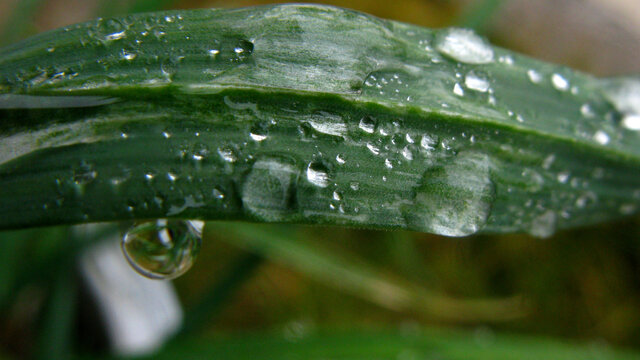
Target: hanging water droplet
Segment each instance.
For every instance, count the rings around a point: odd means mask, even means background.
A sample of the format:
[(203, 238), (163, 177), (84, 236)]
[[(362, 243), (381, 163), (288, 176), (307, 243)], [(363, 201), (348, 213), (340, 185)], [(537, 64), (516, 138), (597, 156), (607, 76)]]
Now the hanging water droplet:
[(570, 84), (568, 80), (560, 74), (554, 73), (551, 78), (552, 85), (558, 90), (561, 91), (565, 91), (569, 90), (570, 86)]
[(403, 213), (409, 229), (434, 233), (449, 236), (465, 236), (473, 234), (481, 230), (488, 221), (492, 206), (496, 196), (495, 187), (490, 178), (490, 164), (489, 159), (485, 154), (471, 153), (461, 153), (447, 164), (427, 170), (424, 174), (422, 182), (415, 190), (415, 194), (412, 204), (403, 206)]
[(286, 215), (292, 211), (294, 207), (293, 200), (293, 195), (296, 186), (298, 171), (293, 161), (283, 157), (277, 156), (271, 156), (258, 159), (253, 165), (242, 185), (242, 192), (241, 197), (244, 208), (254, 215), (265, 221), (275, 221), (282, 220)]
[(160, 219), (136, 223), (127, 231), (122, 240), (122, 249), (126, 258), (132, 267), (143, 276), (154, 279), (173, 279), (183, 274), (193, 265), (200, 248), (204, 222), (197, 220), (181, 220)]
[(323, 163), (318, 161), (314, 161), (309, 164), (306, 171), (306, 175), (309, 182), (319, 187), (323, 188), (328, 186), (330, 181), (329, 172), (327, 168)]
[(492, 48), (484, 39), (468, 29), (452, 28), (443, 30), (438, 33), (435, 42), (435, 48), (444, 55), (461, 62), (471, 64), (484, 64), (493, 62), (494, 58), (494, 53)]

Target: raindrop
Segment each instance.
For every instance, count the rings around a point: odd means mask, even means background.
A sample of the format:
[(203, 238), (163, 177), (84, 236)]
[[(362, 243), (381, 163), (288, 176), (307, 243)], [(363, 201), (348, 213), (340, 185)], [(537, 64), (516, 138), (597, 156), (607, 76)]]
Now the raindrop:
[(389, 159), (385, 159), (385, 167), (389, 169), (393, 169), (393, 165), (391, 160)]
[(268, 131), (265, 126), (254, 125), (250, 131), (250, 138), (255, 141), (258, 142), (264, 141), (267, 137), (268, 133)]
[(343, 154), (340, 154), (336, 155), (336, 162), (341, 165), (345, 164), (346, 162), (346, 160)]
[(593, 138), (595, 141), (602, 145), (605, 145), (609, 143), (610, 139), (609, 135), (603, 131), (601, 130), (597, 130), (593, 137)]
[(309, 164), (306, 171), (307, 180), (311, 183), (319, 187), (323, 188), (328, 186), (330, 181), (329, 172), (327, 168), (323, 163), (318, 161), (314, 161)]
[(409, 160), (413, 160), (413, 154), (409, 146), (405, 146), (402, 151), (402, 154), (405, 159)]
[(83, 162), (79, 166), (78, 168), (74, 170), (73, 179), (74, 183), (78, 185), (85, 185), (91, 182), (96, 179), (97, 173), (91, 165)]
[(332, 195), (333, 199), (333, 200), (337, 201), (341, 201), (342, 199), (342, 194), (338, 191), (334, 191)]
[(368, 116), (364, 116), (360, 121), (359, 124), (359, 128), (363, 131), (372, 134), (375, 130), (376, 124), (375, 120)]
[(484, 78), (479, 76), (472, 72), (469, 72), (465, 77), (465, 84), (467, 88), (480, 92), (486, 92), (490, 89), (490, 84), (488, 80)]
[(461, 97), (464, 96), (464, 91), (462, 87), (459, 83), (457, 83), (454, 85), (453, 92), (454, 94)]
[(425, 149), (426, 150), (434, 150), (438, 143), (438, 142), (437, 138), (426, 134), (424, 134), (421, 139), (420, 143), (421, 147)]
[(639, 131), (640, 129), (640, 114), (630, 114), (632, 115), (628, 115), (624, 116), (621, 123), (626, 129), (634, 131)]
[(530, 81), (535, 84), (539, 84), (542, 80), (542, 75), (538, 72), (535, 70), (531, 69), (527, 71), (527, 75)]
[(236, 162), (238, 158), (233, 149), (232, 149), (228, 147), (221, 147), (219, 148), (218, 149), (218, 153), (223, 160), (227, 162), (232, 163)]
[(472, 64), (485, 64), (493, 62), (494, 58), (494, 52), (490, 45), (482, 38), (469, 29), (451, 28), (439, 32), (436, 38), (435, 47), (442, 54), (460, 62)]
[(232, 60), (234, 61), (243, 61), (247, 59), (252, 55), (254, 48), (254, 44), (251, 42), (243, 39), (238, 42), (234, 48), (233, 51), (236, 56), (236, 58)]
[(374, 144), (370, 143), (367, 143), (366, 145), (369, 150), (375, 155), (378, 155), (380, 152), (380, 148)]
[(183, 274), (193, 265), (200, 248), (204, 222), (197, 220), (180, 220), (159, 219), (150, 221), (139, 222), (126, 232), (122, 241), (122, 249), (127, 260), (134, 269), (143, 276), (154, 279), (173, 279)]
[(541, 238), (547, 238), (551, 236), (555, 232), (556, 226), (557, 216), (553, 210), (547, 210), (533, 219), (529, 232), (533, 236)]
[(556, 73), (552, 75), (551, 80), (552, 84), (557, 90), (561, 91), (565, 91), (569, 90), (570, 86), (569, 82), (566, 78), (559, 74)]

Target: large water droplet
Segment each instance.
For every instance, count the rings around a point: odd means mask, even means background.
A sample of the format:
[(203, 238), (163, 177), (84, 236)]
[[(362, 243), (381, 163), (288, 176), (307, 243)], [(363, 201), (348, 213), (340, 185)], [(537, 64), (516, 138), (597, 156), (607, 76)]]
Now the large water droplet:
[(465, 236), (473, 234), (481, 230), (487, 223), (495, 197), (495, 188), (493, 183), (490, 179), (490, 163), (487, 155), (475, 153), (461, 153), (449, 163), (443, 166), (435, 167), (425, 172), (421, 185), (416, 188), (413, 203), (402, 208), (409, 229), (428, 232), (449, 236)]
[(293, 161), (285, 158), (275, 157), (264, 157), (256, 161), (253, 165), (242, 186), (242, 203), (246, 210), (263, 220), (268, 221), (275, 221), (280, 220), (293, 209), (293, 195), (297, 179), (298, 172)]
[(494, 52), (490, 45), (482, 38), (469, 29), (453, 28), (441, 31), (437, 34), (435, 46), (438, 51), (447, 56), (453, 59), (464, 63), (475, 64), (484, 64), (493, 62), (494, 58)]
[(200, 248), (204, 222), (197, 220), (180, 220), (158, 219), (154, 220), (136, 223), (132, 228), (127, 231), (122, 240), (122, 247), (125, 257), (134, 269), (143, 276), (154, 279), (173, 279), (183, 274), (193, 265)]

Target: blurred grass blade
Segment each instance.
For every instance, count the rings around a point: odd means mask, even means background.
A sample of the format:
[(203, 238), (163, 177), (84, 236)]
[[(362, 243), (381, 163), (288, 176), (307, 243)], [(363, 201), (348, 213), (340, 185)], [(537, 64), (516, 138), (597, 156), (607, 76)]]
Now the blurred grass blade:
[(187, 310), (181, 332), (181, 335), (188, 335), (196, 332), (200, 330), (205, 326), (211, 324), (213, 318), (218, 315), (224, 306), (239, 287), (244, 284), (264, 261), (263, 257), (257, 254), (249, 253), (236, 260), (231, 264), (230, 268), (226, 270), (222, 278), (213, 284), (211, 288), (204, 291), (203, 298), (194, 306)]
[(20, 40), (28, 35), (33, 29), (30, 28), (33, 24), (37, 12), (44, 1), (42, 0), (21, 0), (15, 2), (14, 8), (9, 15), (5, 24), (4, 24), (0, 33), (0, 45), (5, 45)]
[(168, 11), (97, 20), (42, 34), (0, 50), (0, 228), (8, 228), (140, 218), (176, 218), (227, 219), (407, 229), (460, 237), (480, 232), (526, 232), (545, 238), (559, 229), (616, 219), (636, 213), (640, 202), (640, 113), (640, 81), (630, 78), (606, 82), (565, 68), (541, 62), (492, 46), (470, 31), (458, 29), (432, 30), (377, 18), (347, 10), (316, 5), (287, 5), (227, 10)]
[(493, 17), (504, 4), (504, 0), (482, 0), (478, 1), (472, 2), (463, 10), (459, 19), (453, 22), (458, 26), (475, 30), (478, 33), (485, 33), (486, 27), (490, 24)]
[(242, 360), (247, 359), (266, 359), (281, 360), (302, 358), (311, 360), (330, 359), (353, 360), (391, 359), (486, 360), (564, 360), (587, 359), (626, 360), (637, 359), (640, 354), (635, 352), (614, 350), (605, 346), (565, 344), (547, 339), (495, 334), (489, 330), (472, 332), (460, 332), (436, 330), (428, 330), (402, 334), (387, 332), (348, 332), (329, 333), (307, 336), (294, 341), (271, 334), (245, 334), (230, 338), (220, 338), (189, 339), (171, 344), (162, 352), (149, 357), (153, 359), (202, 359), (206, 358)]
[(232, 244), (260, 254), (275, 262), (299, 272), (320, 283), (340, 290), (395, 311), (411, 311), (433, 319), (462, 322), (495, 321), (505, 321), (524, 316), (526, 311), (523, 302), (517, 297), (502, 299), (456, 299), (433, 293), (428, 290), (406, 281), (381, 272), (374, 267), (353, 256), (345, 256), (343, 252), (330, 251), (316, 244), (312, 244), (292, 234), (290, 229), (279, 229), (273, 226), (258, 226), (227, 224), (221, 225), (209, 223), (209, 230), (214, 229), (227, 235), (219, 238)]

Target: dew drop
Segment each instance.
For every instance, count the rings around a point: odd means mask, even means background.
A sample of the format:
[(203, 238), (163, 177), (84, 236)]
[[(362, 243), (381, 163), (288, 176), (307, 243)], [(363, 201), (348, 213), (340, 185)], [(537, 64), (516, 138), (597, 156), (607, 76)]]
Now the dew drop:
[(624, 116), (621, 122), (622, 126), (629, 130), (636, 131), (640, 131), (640, 114), (632, 114)]
[(494, 61), (494, 52), (490, 45), (481, 37), (476, 34), (471, 30), (458, 28), (451, 28), (439, 32), (435, 41), (435, 48), (444, 55), (461, 62), (471, 64), (486, 64)]
[(434, 150), (438, 143), (437, 137), (436, 139), (435, 137), (425, 134), (421, 137), (420, 146), (426, 150)]
[(308, 164), (306, 172), (307, 180), (311, 183), (319, 187), (324, 188), (328, 186), (330, 181), (329, 172), (327, 168), (323, 163), (318, 161), (315, 161)]
[(570, 173), (567, 171), (565, 171), (558, 174), (557, 177), (558, 182), (563, 183), (567, 183), (568, 180), (570, 176)]
[(535, 70), (531, 69), (527, 71), (527, 75), (530, 81), (535, 84), (539, 84), (542, 80), (542, 75), (538, 72)]
[(97, 173), (90, 164), (82, 162), (74, 171), (73, 178), (74, 183), (78, 185), (85, 185), (90, 183), (97, 178)]
[(610, 139), (609, 135), (603, 131), (601, 130), (597, 130), (593, 137), (593, 138), (595, 141), (602, 145), (605, 145), (609, 143)]
[(413, 160), (413, 154), (409, 146), (405, 146), (402, 151), (402, 154), (405, 159), (409, 160)]
[(180, 220), (159, 219), (150, 221), (139, 222), (127, 231), (122, 240), (122, 249), (126, 259), (137, 272), (146, 277), (153, 279), (173, 279), (183, 274), (193, 265), (200, 248), (204, 222), (197, 220)]
[(462, 87), (459, 83), (457, 83), (454, 85), (453, 92), (454, 94), (461, 97), (464, 96), (464, 91)]
[(486, 92), (490, 89), (490, 84), (488, 80), (470, 71), (465, 77), (465, 86), (470, 89), (480, 92)]
[(360, 120), (359, 124), (359, 128), (363, 131), (371, 134), (375, 132), (376, 123), (375, 120), (368, 116), (365, 116)]
[(374, 144), (369, 142), (366, 145), (370, 152), (374, 154), (374, 155), (378, 155), (380, 152), (380, 148)]
[(556, 225), (557, 217), (553, 210), (547, 210), (533, 219), (529, 232), (533, 236), (541, 238), (546, 238), (550, 237), (554, 233), (556, 229)]
[(336, 155), (336, 162), (341, 165), (345, 164), (346, 162), (346, 160), (343, 154), (340, 154)]
[(591, 106), (590, 104), (586, 103), (580, 107), (580, 113), (586, 118), (592, 118), (596, 116), (595, 112)]
[(234, 150), (228, 147), (221, 147), (219, 148), (218, 149), (218, 153), (223, 160), (230, 163), (235, 163), (238, 159), (236, 154), (235, 154)]
[(276, 221), (281, 220), (289, 213), (294, 210), (293, 199), (293, 195), (297, 182), (297, 177), (298, 171), (293, 161), (284, 157), (276, 156), (260, 157), (253, 165), (249, 173), (242, 184), (242, 190), (241, 197), (244, 208), (251, 214), (265, 221)]
[(258, 142), (264, 141), (267, 137), (268, 135), (268, 131), (265, 126), (261, 126), (257, 125), (251, 128), (250, 133), (250, 138), (255, 141)]
[(559, 74), (556, 73), (552, 75), (551, 80), (552, 84), (557, 90), (561, 91), (565, 91), (569, 90), (570, 86), (569, 82), (566, 78)]

